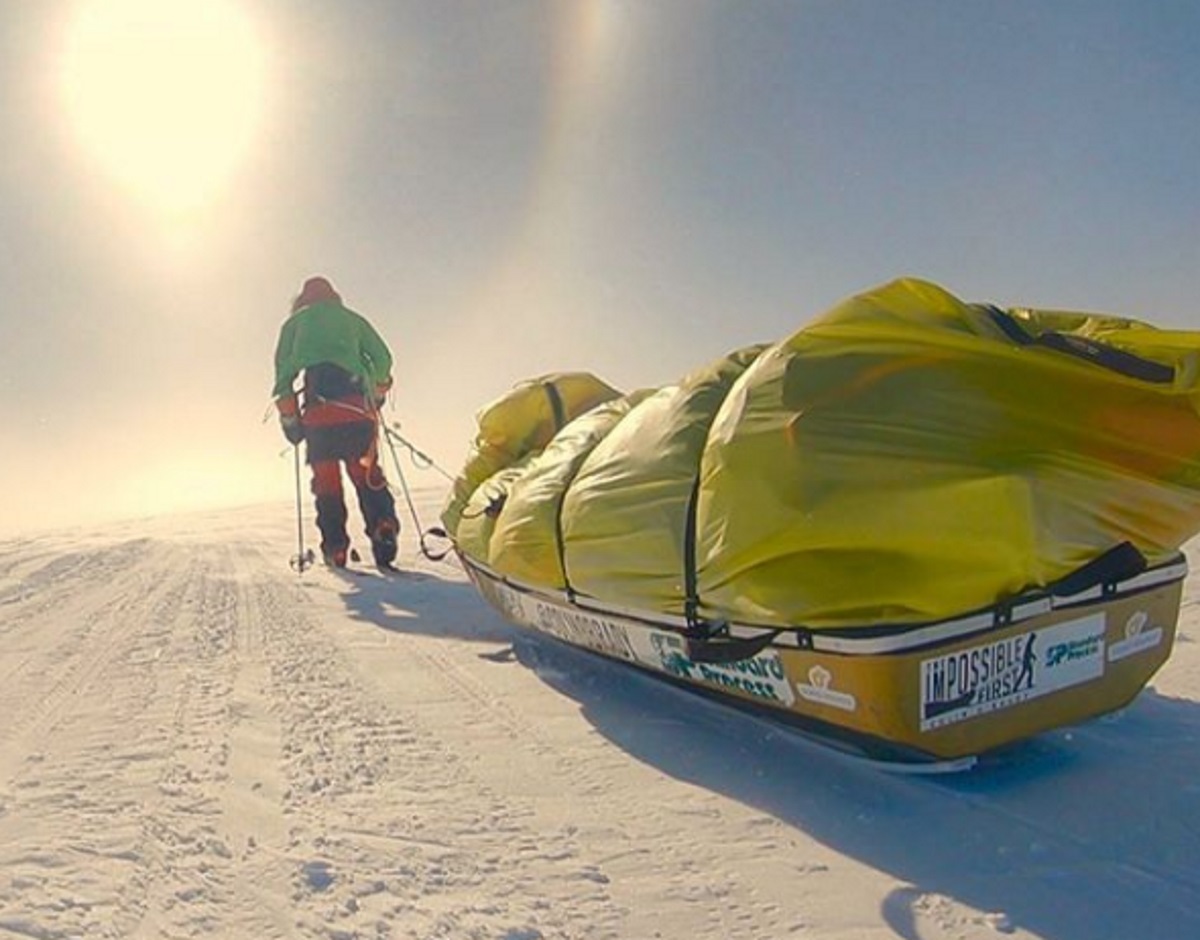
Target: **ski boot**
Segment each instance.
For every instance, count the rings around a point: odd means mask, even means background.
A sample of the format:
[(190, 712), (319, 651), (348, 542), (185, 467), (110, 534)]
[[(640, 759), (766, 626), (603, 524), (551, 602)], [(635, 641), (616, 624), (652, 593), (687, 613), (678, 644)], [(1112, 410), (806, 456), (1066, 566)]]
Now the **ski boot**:
[(394, 564), (398, 549), (398, 537), (399, 525), (395, 519), (383, 519), (378, 522), (371, 536), (372, 550), (376, 565), (380, 570), (387, 571), (396, 570)]
[(331, 549), (322, 548), (323, 559), (326, 566), (332, 568), (345, 568), (347, 564), (348, 549), (344, 546)]

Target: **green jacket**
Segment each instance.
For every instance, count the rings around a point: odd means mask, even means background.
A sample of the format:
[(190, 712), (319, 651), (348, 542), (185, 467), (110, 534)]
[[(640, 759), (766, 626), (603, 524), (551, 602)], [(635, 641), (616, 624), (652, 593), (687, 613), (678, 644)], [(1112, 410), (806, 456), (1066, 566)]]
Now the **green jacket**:
[(300, 309), (291, 315), (282, 326), (275, 353), (275, 383), (272, 396), (276, 398), (292, 394), (294, 381), (302, 370), (320, 363), (332, 363), (363, 379), (363, 387), (368, 394), (381, 384), (386, 384), (391, 378), (392, 356), (384, 341), (364, 317), (334, 301), (323, 301)]

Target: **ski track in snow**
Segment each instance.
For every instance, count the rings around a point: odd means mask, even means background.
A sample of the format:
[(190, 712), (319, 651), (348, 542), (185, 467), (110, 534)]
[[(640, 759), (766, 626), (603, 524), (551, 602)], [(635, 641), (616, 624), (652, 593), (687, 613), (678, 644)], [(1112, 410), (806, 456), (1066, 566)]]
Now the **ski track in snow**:
[[(507, 626), (475, 595), (456, 566), (403, 559), (419, 572), (392, 577), (288, 569), (295, 523), (284, 504), (0, 541), (0, 938), (252, 938), (540, 940), (555, 938), (817, 938), (1125, 940), (1152, 928), (1158, 940), (1200, 937), (1200, 627), (1200, 590), (1189, 580), (1177, 653), (1149, 691), (1120, 715), (1038, 738), (955, 778), (891, 776), (822, 751), (784, 731), (586, 654)], [(418, 491), (421, 513), (433, 519), (441, 493)]]

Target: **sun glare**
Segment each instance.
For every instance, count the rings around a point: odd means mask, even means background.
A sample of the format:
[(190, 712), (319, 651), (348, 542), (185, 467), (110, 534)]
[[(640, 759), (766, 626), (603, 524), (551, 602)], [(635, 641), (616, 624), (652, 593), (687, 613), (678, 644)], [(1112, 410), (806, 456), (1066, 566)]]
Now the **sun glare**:
[(140, 200), (159, 210), (170, 212), (194, 210), (214, 198), (249, 151), (262, 116), (265, 78), (265, 49), (237, 0), (84, 0), (69, 23), (62, 68), (62, 87), (69, 119), (88, 156)]

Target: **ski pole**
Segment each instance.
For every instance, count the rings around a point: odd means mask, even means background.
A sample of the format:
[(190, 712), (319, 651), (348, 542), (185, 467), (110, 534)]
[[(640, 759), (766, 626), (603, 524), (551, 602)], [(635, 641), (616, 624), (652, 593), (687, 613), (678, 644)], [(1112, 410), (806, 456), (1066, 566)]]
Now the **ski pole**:
[(293, 444), (294, 456), (296, 505), (298, 549), (298, 553), (291, 561), (291, 566), (298, 574), (303, 572), (313, 559), (305, 552), (304, 543), (301, 486), (301, 473), (299, 444)]

